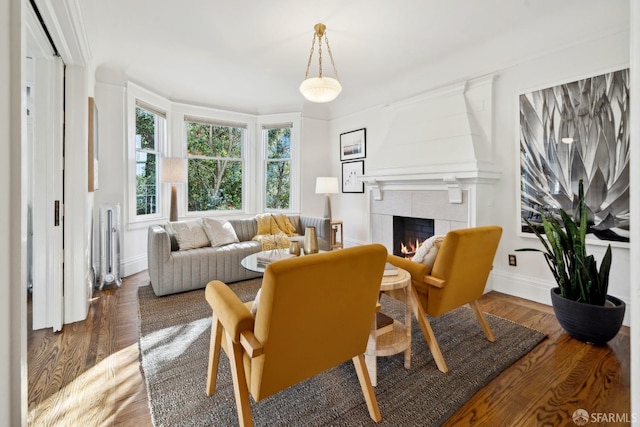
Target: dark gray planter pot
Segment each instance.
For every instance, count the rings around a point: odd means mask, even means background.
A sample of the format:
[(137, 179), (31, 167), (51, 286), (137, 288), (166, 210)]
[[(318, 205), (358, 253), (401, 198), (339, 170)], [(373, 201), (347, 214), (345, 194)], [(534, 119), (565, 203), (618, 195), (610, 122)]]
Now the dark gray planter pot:
[(612, 305), (598, 306), (575, 301), (564, 298), (560, 294), (560, 288), (556, 287), (551, 290), (551, 298), (554, 311), (559, 323), (566, 332), (571, 336), (582, 341), (599, 345), (604, 345), (614, 337), (621, 328), (625, 312), (626, 306), (623, 301), (611, 295), (607, 295), (607, 299)]

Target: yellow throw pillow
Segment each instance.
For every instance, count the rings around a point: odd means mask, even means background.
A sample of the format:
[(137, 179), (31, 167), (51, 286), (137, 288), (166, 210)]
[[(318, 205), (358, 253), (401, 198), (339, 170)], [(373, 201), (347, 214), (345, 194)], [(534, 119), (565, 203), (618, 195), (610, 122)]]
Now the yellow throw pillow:
[(268, 213), (264, 214), (260, 214), (256, 215), (257, 224), (258, 226), (257, 235), (267, 235), (272, 234), (272, 229), (271, 224), (273, 220), (271, 214)]

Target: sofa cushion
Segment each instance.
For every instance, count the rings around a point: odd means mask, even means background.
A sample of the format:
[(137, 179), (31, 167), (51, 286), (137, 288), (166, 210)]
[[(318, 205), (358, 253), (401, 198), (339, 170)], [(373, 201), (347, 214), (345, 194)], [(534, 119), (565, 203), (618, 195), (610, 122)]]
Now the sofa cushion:
[(264, 214), (258, 214), (255, 218), (257, 222), (258, 229), (255, 235), (265, 235), (274, 234), (278, 232), (279, 230), (272, 215), (269, 212)]
[(427, 239), (421, 244), (412, 258), (412, 261), (417, 262), (423, 264), (427, 266), (427, 270), (426, 274), (430, 274), (438, 252), (443, 240), (444, 240), (444, 236), (437, 235), (431, 237)]
[(169, 227), (172, 229), (172, 233), (175, 237), (180, 251), (210, 246), (210, 242), (202, 226), (202, 222), (200, 219), (172, 222), (169, 223)]
[(233, 227), (229, 221), (223, 220), (219, 220), (212, 218), (205, 218), (203, 220), (203, 227), (207, 237), (212, 247), (216, 247), (239, 242), (239, 240)]

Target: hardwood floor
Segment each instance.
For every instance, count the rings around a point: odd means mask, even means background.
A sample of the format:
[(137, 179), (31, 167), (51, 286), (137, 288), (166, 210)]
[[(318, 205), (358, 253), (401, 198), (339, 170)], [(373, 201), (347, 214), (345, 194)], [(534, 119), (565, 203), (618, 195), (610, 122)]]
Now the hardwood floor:
[[(625, 327), (608, 345), (599, 347), (585, 344), (570, 338), (560, 329), (550, 307), (491, 291), (480, 300), (482, 310), (547, 333), (549, 337), (477, 393), (446, 422), (446, 426), (470, 425), (511, 426), (551, 426), (574, 425), (571, 416), (579, 407), (590, 413), (591, 421), (599, 417), (606, 422), (589, 422), (588, 426), (599, 425), (625, 425), (630, 416), (630, 349), (629, 328)], [(143, 272), (124, 279), (122, 287), (95, 292), (87, 320), (65, 326), (62, 333), (54, 333), (49, 330), (28, 331), (29, 424), (35, 426), (152, 426), (145, 384), (139, 368), (138, 349), (137, 287), (148, 284), (148, 274)]]

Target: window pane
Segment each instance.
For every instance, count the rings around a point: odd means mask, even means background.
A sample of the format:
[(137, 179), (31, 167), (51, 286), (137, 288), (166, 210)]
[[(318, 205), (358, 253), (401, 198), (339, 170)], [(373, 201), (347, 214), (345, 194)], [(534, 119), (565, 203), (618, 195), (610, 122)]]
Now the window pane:
[(242, 210), (242, 162), (225, 159), (220, 160), (206, 159), (189, 159), (188, 164), (188, 211), (222, 210)]
[(139, 107), (136, 107), (136, 148), (155, 151), (156, 150), (155, 131), (155, 115)]
[(154, 214), (158, 213), (158, 181), (157, 176), (160, 140), (164, 134), (164, 118), (142, 108), (137, 106), (135, 111), (136, 113), (136, 129), (135, 144), (136, 152), (135, 156), (136, 160), (136, 168), (135, 172), (136, 180), (136, 215), (143, 215)]
[(269, 161), (267, 165), (266, 194), (266, 207), (269, 209), (288, 209), (290, 204), (290, 161)]
[(272, 129), (267, 131), (267, 157), (270, 159), (289, 159), (291, 155), (291, 128), (284, 128), (280, 129)]
[(243, 129), (191, 122), (187, 122), (187, 148), (189, 156), (225, 157), (239, 159), (241, 158), (241, 153), (242, 135)]
[(153, 214), (157, 212), (157, 181), (156, 177), (157, 165), (157, 158), (156, 154), (137, 151), (136, 154), (136, 211), (137, 215)]

